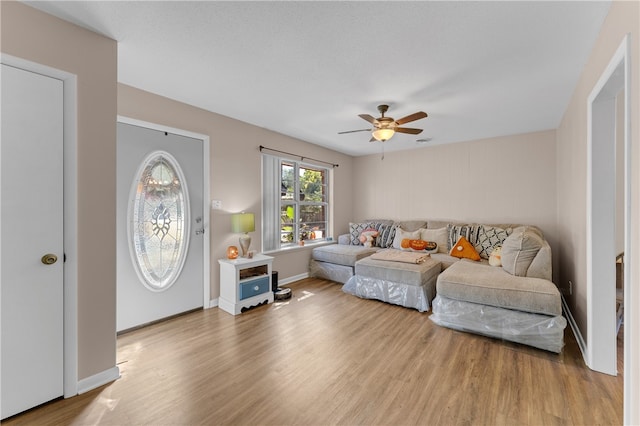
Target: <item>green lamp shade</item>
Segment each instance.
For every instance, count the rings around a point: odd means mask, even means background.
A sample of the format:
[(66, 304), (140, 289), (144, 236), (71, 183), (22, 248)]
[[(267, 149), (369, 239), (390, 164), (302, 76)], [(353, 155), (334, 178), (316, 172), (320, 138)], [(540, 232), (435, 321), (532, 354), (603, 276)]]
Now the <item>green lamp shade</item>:
[(231, 217), (232, 232), (237, 233), (244, 233), (251, 232), (255, 231), (254, 213), (239, 213), (237, 214), (233, 214)]

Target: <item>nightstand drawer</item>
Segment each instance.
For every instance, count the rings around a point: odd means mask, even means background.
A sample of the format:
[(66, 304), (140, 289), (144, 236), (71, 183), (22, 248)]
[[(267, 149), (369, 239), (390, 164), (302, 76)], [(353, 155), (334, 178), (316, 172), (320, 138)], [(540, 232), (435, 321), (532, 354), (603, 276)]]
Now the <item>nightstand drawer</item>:
[(268, 292), (270, 290), (269, 277), (267, 276), (241, 283), (239, 287), (239, 300), (241, 300), (264, 293)]

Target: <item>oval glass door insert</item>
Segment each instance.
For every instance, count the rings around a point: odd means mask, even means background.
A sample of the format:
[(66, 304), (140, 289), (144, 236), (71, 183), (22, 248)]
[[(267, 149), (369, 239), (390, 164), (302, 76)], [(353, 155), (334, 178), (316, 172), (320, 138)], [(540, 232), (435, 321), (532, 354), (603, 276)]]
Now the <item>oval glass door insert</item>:
[(129, 205), (128, 233), (130, 250), (134, 266), (139, 277), (143, 284), (152, 291), (162, 291), (171, 287), (179, 276), (185, 261), (188, 249), (190, 216), (187, 186), (180, 166), (172, 155), (163, 151), (155, 151), (147, 156), (139, 168), (133, 183)]

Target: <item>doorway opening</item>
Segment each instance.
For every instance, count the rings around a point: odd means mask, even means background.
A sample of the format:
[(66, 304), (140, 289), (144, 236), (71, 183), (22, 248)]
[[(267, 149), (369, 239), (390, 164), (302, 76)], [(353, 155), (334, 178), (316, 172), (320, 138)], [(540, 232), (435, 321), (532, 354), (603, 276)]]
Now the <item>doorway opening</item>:
[[(627, 35), (623, 41), (595, 86), (588, 99), (587, 230), (587, 343), (586, 363), (591, 369), (612, 375), (617, 375), (617, 338), (616, 279), (616, 263), (620, 256), (630, 251), (630, 213), (630, 115), (629, 104), (630, 74), (629, 43)], [(629, 262), (625, 262), (622, 276), (629, 276)], [(621, 291), (628, 294), (629, 282), (627, 278)], [(622, 306), (626, 311), (630, 306)]]

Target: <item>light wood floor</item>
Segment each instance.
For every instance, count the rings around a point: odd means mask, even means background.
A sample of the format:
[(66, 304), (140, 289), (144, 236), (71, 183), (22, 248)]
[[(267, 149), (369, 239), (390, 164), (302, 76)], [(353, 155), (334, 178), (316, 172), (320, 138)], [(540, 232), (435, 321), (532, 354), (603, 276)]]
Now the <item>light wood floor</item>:
[(587, 369), (571, 332), (567, 329), (565, 349), (561, 355), (439, 327), (429, 320), (429, 314), (348, 295), (334, 282), (308, 278), (291, 285), (294, 295), (290, 301), (259, 307), (235, 317), (216, 308), (195, 312), (119, 336), (118, 359), (122, 379), (72, 399), (55, 401), (7, 420), (5, 425), (32, 424), (114, 425), (147, 424), (324, 425), (329, 424), (362, 425), (469, 425), (622, 424), (623, 376), (611, 377)]

